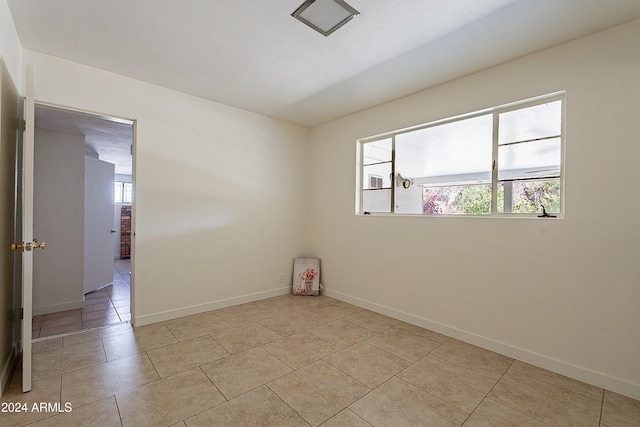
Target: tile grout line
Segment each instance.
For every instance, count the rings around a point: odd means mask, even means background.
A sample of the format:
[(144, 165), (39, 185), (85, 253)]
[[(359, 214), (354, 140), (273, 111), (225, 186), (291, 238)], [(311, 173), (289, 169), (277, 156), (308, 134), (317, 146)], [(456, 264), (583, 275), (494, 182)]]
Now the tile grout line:
[[(463, 425), (468, 421), (470, 417), (474, 414), (480, 405), (486, 400), (488, 396), (498, 384), (513, 365), (515, 362), (515, 358), (500, 376), (500, 377), (487, 392), (480, 401), (471, 412), (462, 424)], [(497, 402), (511, 409), (521, 413), (521, 412), (502, 403)], [(438, 359), (444, 360), (448, 362), (448, 360), (440, 358)], [(434, 355), (435, 358), (439, 356)], [(468, 369), (462, 366), (460, 366), (463, 368)], [(460, 365), (455, 364), (459, 367)], [(532, 417), (530, 418), (537, 419)], [(522, 414), (525, 415), (527, 414)]]
[(116, 394), (118, 393), (115, 393), (112, 395), (116, 405), (116, 409), (117, 409), (120, 422), (121, 426), (124, 426), (124, 422), (122, 417), (122, 413), (119, 407), (118, 400)]
[(602, 389), (602, 399), (600, 409), (599, 420), (599, 424), (597, 425), (601, 426), (602, 424), (602, 419), (604, 407), (604, 403), (606, 391), (605, 389)]
[[(312, 426), (312, 424), (297, 411), (292, 407), (279, 395), (273, 390), (269, 387), (268, 383), (267, 383), (263, 385), (281, 401), (295, 413), (305, 422), (310, 426)], [(325, 419), (325, 421), (323, 423), (327, 421)]]

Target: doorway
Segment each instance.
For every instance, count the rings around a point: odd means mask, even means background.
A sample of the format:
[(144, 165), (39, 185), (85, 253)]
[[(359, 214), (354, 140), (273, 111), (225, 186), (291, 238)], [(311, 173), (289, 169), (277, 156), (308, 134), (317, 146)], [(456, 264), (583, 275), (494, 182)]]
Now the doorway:
[[(132, 200), (127, 204), (115, 198), (116, 182), (126, 182), (133, 189), (133, 155), (134, 121), (44, 104), (36, 104), (35, 113), (36, 142), (35, 147), (34, 202), (34, 230), (40, 239), (47, 242), (47, 250), (34, 265), (34, 284), (33, 339), (36, 340), (131, 320), (131, 259), (120, 259), (120, 227), (122, 206), (126, 206), (131, 210)], [(96, 168), (101, 169), (102, 184), (87, 181)], [(71, 176), (73, 170), (83, 173), (83, 177)], [(90, 221), (101, 211), (101, 220)], [(101, 194), (102, 201), (96, 200), (96, 193)], [(38, 221), (38, 212), (46, 212)], [(68, 218), (73, 215), (77, 217), (72, 221)], [(43, 206), (38, 208), (39, 199)], [(96, 209), (97, 202), (103, 203)]]

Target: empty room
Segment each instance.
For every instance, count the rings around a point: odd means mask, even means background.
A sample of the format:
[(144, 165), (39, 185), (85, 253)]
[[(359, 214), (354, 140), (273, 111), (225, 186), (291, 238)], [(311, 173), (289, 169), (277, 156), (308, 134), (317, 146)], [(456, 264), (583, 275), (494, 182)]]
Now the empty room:
[[(634, 196), (640, 177), (640, 3), (636, 0), (405, 0), (150, 1), (0, 0), (2, 248), (0, 342), (0, 426), (468, 426), (640, 426), (640, 199)], [(51, 274), (39, 274), (38, 266), (57, 254), (91, 257), (97, 244), (79, 224), (91, 192), (84, 192), (84, 209), (69, 206), (64, 181), (45, 180), (58, 188), (44, 193), (69, 213), (38, 209), (38, 174), (47, 168), (64, 175), (70, 168), (51, 167), (55, 157), (66, 156), (53, 146), (46, 157), (38, 154), (38, 112), (45, 109), (92, 116), (126, 127), (131, 165), (126, 179), (114, 174), (115, 183), (130, 184), (130, 245), (119, 278), (103, 288), (81, 289), (88, 272), (63, 261), (51, 262)], [(320, 296), (295, 296), (295, 258), (319, 259)], [(40, 316), (72, 310), (80, 322), (81, 331), (52, 330), (43, 335)], [(53, 286), (54, 276), (77, 289), (72, 305), (38, 293)], [(89, 131), (67, 127), (56, 139), (89, 142)], [(38, 233), (53, 216), (70, 228)], [(109, 303), (103, 322), (92, 291)], [(109, 161), (99, 148), (94, 157)]]

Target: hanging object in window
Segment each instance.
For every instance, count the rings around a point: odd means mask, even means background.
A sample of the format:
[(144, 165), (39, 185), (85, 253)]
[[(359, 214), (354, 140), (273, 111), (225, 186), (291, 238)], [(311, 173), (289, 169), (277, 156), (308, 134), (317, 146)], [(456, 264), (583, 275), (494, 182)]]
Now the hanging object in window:
[(396, 181), (398, 186), (401, 186), (406, 189), (410, 188), (411, 184), (411, 180), (407, 178), (405, 178), (399, 173), (397, 173), (397, 181)]
[(543, 212), (542, 214), (537, 217), (542, 218), (555, 218), (558, 216), (554, 215), (551, 215), (547, 213), (544, 206), (542, 205), (541, 205)]

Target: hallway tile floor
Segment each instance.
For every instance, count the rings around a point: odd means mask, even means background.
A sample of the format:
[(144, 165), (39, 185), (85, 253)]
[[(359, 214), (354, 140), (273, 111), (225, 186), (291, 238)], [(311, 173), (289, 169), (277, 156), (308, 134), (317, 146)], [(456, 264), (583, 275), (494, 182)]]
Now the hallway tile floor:
[[(19, 371), (0, 402), (26, 404), (27, 412), (0, 413), (0, 426), (168, 426), (179, 427), (214, 426), (462, 426), (466, 427), (509, 426), (546, 427), (550, 426), (611, 427), (640, 425), (640, 402), (430, 331), (325, 296), (303, 297), (287, 295), (135, 328), (125, 323), (38, 341), (33, 346), (33, 391), (21, 394)], [(33, 411), (32, 403), (57, 405), (68, 412)], [(287, 327), (281, 316), (296, 320), (296, 327)]]
[(32, 323), (32, 338), (34, 339), (64, 334), (85, 329), (89, 329), (130, 320), (130, 260), (115, 259), (114, 264), (113, 282), (107, 286), (89, 293), (85, 295), (85, 308), (70, 310), (42, 315), (33, 316)]

